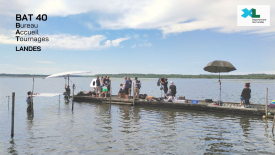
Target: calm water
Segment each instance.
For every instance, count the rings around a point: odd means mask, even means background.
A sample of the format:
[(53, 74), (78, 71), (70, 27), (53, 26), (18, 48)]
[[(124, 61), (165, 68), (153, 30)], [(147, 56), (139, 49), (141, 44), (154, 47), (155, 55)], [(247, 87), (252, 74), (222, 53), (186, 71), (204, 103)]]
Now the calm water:
[[(0, 154), (198, 154), (211, 153), (234, 154), (275, 154), (275, 143), (274, 136), (271, 131), (272, 120), (264, 121), (259, 116), (254, 117), (242, 115), (237, 115), (203, 112), (180, 109), (149, 107), (118, 105), (110, 105), (98, 103), (93, 103), (75, 102), (74, 107), (74, 112), (71, 111), (71, 102), (67, 105), (62, 98), (59, 104), (58, 97), (45, 98), (40, 97), (34, 98), (34, 118), (29, 117), (26, 112), (26, 92), (32, 88), (32, 79), (28, 78), (0, 78)], [(226, 101), (239, 101), (239, 95), (245, 82), (251, 82), (252, 96), (251, 102), (255, 103), (264, 103), (265, 97), (265, 88), (269, 87), (269, 99), (271, 100), (274, 96), (275, 80), (222, 80), (222, 98)], [(196, 99), (215, 98), (218, 94), (218, 84), (216, 79), (172, 79), (177, 86), (178, 90), (178, 95), (184, 95), (188, 98)], [(35, 87), (34, 92), (45, 93), (59, 93), (63, 91), (65, 81), (61, 78), (54, 79), (35, 79)], [(143, 84), (141, 89), (142, 93), (155, 96), (160, 96), (159, 87), (156, 86), (156, 79), (141, 79)], [(15, 135), (13, 139), (10, 138), (11, 125), (11, 104), (8, 108), (8, 100), (6, 96), (11, 95), (12, 91), (16, 93), (15, 102)], [(72, 82), (76, 83), (77, 91), (84, 90), (89, 90), (90, 78), (72, 78)], [(115, 94), (123, 80), (117, 79), (113, 79), (113, 92)]]

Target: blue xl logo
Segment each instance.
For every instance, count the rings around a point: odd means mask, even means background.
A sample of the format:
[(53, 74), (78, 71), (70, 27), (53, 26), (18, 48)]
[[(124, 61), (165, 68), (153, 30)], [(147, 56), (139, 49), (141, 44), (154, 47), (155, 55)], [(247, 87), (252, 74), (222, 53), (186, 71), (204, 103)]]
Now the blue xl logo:
[(242, 10), (244, 12), (242, 16), (242, 17), (246, 18), (248, 16), (252, 17), (252, 9), (249, 10), (246, 8)]

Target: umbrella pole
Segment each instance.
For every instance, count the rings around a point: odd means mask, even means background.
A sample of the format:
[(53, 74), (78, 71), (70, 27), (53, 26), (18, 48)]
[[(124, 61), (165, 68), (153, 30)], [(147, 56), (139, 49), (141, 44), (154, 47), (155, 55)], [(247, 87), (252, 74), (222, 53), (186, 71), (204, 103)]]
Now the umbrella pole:
[(69, 85), (69, 74), (68, 76), (68, 87)]

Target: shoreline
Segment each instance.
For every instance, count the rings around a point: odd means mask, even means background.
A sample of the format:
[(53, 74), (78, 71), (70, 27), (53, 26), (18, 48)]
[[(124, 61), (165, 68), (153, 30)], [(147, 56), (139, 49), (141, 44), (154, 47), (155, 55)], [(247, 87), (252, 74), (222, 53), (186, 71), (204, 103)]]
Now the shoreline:
[[(70, 77), (92, 78), (94, 78), (98, 76), (101, 77), (103, 77), (107, 75), (111, 78), (121, 78), (128, 77), (135, 78), (133, 77), (144, 78), (159, 78), (161, 77), (172, 78), (199, 79), (218, 79), (219, 77), (218, 75), (214, 74), (209, 74), (191, 75), (171, 74), (98, 74), (94, 75), (70, 75)], [(275, 78), (275, 74), (249, 74), (245, 75), (221, 75), (221, 79), (240, 79), (238, 80), (245, 79), (243, 80), (248, 79), (274, 80)], [(1, 77), (8, 78), (15, 78), (13, 77), (20, 78), (44, 78), (50, 75), (32, 74), (6, 74), (2, 73), (1, 75), (0, 73), (0, 79)]]

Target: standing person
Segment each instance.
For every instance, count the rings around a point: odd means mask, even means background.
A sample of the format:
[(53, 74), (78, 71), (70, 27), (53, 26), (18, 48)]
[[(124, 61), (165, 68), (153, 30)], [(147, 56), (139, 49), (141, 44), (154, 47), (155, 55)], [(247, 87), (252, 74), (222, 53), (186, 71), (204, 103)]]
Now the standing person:
[(128, 77), (129, 83), (129, 90), (128, 88), (129, 94), (129, 98), (131, 98), (131, 93), (132, 83), (132, 79), (131, 81), (130, 77)]
[(109, 83), (109, 76), (106, 76), (103, 80), (104, 86), (103, 87), (103, 91), (105, 94), (105, 100), (107, 98), (107, 94), (110, 88)]
[(96, 92), (96, 97), (98, 95), (98, 91), (100, 95), (102, 88), (101, 87), (101, 83), (99, 77), (100, 76), (97, 76), (96, 83), (96, 90), (95, 88)]
[(108, 86), (107, 87), (108, 91), (107, 94), (108, 92), (111, 96), (110, 91), (110, 78), (111, 77), (107, 76)]
[(133, 96), (135, 97), (136, 95), (138, 99), (139, 97), (140, 90), (141, 84), (141, 83), (136, 76), (135, 79), (133, 83), (134, 89), (134, 90)]
[(174, 96), (175, 98), (176, 90), (176, 85), (174, 85), (173, 81), (170, 82), (169, 93), (165, 94), (166, 98), (168, 98), (168, 96), (171, 96), (172, 101)]
[(129, 84), (130, 86), (129, 81), (127, 78), (128, 77), (123, 78), (125, 79), (125, 84), (124, 82), (125, 88), (125, 99), (126, 97), (125, 101), (128, 101), (129, 97)]
[(250, 104), (249, 100), (251, 97), (251, 89), (248, 87), (250, 87), (250, 83), (245, 83), (245, 87), (242, 92), (241, 95), (242, 99), (246, 102), (244, 102), (244, 107), (249, 107), (250, 109)]
[(102, 76), (100, 79), (100, 85), (101, 89), (100, 90), (99, 96), (100, 98), (103, 93), (103, 91), (104, 81), (103, 83), (104, 78)]
[(163, 87), (164, 93), (164, 95), (167, 94), (168, 90), (168, 85), (167, 87), (168, 83), (168, 79), (166, 78), (162, 78), (160, 81), (164, 88)]
[(31, 91), (28, 91), (27, 94), (28, 95), (26, 99), (27, 105), (27, 112), (31, 112), (32, 111), (31, 106), (31, 101), (32, 103), (31, 98)]
[(63, 93), (64, 97), (64, 98), (69, 100), (70, 98), (70, 92), (71, 94), (70, 90), (70, 86), (69, 85), (65, 88), (65, 92)]

